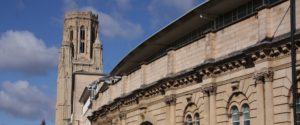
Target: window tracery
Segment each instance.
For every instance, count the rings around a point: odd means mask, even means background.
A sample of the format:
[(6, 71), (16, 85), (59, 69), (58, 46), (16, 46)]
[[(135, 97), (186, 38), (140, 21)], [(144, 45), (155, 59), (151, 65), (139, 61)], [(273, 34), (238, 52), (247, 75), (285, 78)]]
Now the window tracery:
[(184, 125), (200, 125), (200, 112), (199, 114), (198, 109), (196, 105), (194, 104), (189, 104), (186, 108), (185, 110)]
[(245, 94), (241, 92), (236, 92), (232, 94), (229, 99), (230, 100), (227, 106), (228, 110), (229, 118), (229, 124), (234, 125), (250, 125), (251, 123), (251, 114), (250, 116), (251, 111), (248, 100)]

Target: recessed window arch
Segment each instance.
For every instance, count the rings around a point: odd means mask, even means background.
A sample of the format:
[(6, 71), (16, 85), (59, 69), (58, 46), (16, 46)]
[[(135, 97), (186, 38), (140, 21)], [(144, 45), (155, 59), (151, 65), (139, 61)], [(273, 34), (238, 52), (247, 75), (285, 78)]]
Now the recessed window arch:
[(229, 100), (226, 107), (227, 107), (228, 110), (227, 111), (229, 120), (229, 124), (234, 125), (250, 125), (251, 123), (251, 118), (250, 116), (251, 110), (247, 96), (242, 92), (237, 91), (237, 92), (232, 93), (228, 100)]
[(250, 125), (250, 110), (248, 104), (244, 104), (242, 107), (243, 117), (244, 125)]
[(189, 103), (186, 107), (184, 111), (184, 125), (200, 125), (200, 114), (199, 109), (196, 104), (192, 103)]
[(139, 125), (153, 125), (151, 122), (147, 121), (144, 122)]
[(231, 111), (232, 125), (240, 125), (240, 118), (239, 111), (237, 107), (238, 106), (232, 106)]

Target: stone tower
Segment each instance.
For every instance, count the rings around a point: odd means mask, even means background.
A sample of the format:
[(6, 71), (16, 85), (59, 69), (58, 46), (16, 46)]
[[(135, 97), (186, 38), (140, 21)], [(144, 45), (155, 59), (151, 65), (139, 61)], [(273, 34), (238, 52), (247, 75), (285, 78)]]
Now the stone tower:
[(75, 88), (78, 91), (85, 87), (89, 83), (83, 82), (77, 82), (75, 79), (77, 73), (84, 73), (89, 75), (102, 74), (103, 72), (102, 48), (102, 44), (99, 38), (99, 30), (98, 15), (96, 15), (91, 12), (70, 12), (65, 14), (63, 35), (62, 46), (61, 44), (59, 63), (58, 67), (57, 90), (56, 115), (55, 125), (67, 125), (73, 119), (74, 111), (74, 106), (79, 100), (77, 95), (75, 92)]

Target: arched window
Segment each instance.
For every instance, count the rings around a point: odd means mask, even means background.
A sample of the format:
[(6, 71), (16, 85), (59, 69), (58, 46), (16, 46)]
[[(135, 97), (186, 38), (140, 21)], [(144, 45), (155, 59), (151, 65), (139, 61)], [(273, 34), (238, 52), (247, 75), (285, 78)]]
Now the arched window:
[(249, 107), (246, 103), (245, 106), (244, 104), (242, 108), (243, 114), (244, 125), (250, 125), (250, 112)]
[(200, 118), (199, 113), (195, 113), (194, 117), (195, 123), (194, 121), (195, 125), (200, 125)]
[(190, 105), (189, 103), (185, 109), (183, 117), (184, 116), (183, 120), (184, 118), (184, 125), (200, 125), (200, 116), (199, 109), (194, 103), (190, 103)]
[(150, 122), (147, 121), (140, 124), (141, 125), (154, 125)]
[(190, 114), (186, 116), (185, 121), (185, 125), (192, 125), (192, 116)]
[(231, 109), (232, 124), (233, 125), (240, 125), (240, 121), (238, 108), (235, 106), (234, 105)]
[(297, 120), (296, 119), (297, 124), (300, 124), (300, 97), (298, 97), (297, 100), (296, 104), (296, 108)]

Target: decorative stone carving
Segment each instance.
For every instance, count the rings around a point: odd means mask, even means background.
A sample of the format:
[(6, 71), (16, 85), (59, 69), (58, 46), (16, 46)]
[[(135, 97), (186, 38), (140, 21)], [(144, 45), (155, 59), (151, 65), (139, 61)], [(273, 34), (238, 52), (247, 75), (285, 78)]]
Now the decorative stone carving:
[(147, 107), (148, 106), (144, 105), (139, 108), (140, 114), (141, 119), (144, 120), (147, 113)]
[(168, 95), (170, 96), (166, 96), (164, 100), (167, 105), (175, 105), (176, 103), (176, 96), (174, 95)]
[(186, 99), (189, 104), (192, 100), (192, 94), (189, 94), (186, 98)]
[(148, 105), (148, 103), (146, 102), (141, 102), (138, 107), (139, 107), (140, 110), (145, 109), (147, 109)]
[(239, 87), (239, 81), (235, 81), (231, 82), (231, 87), (233, 92), (234, 92), (238, 91)]
[(255, 73), (254, 77), (253, 77), (255, 81), (255, 84), (263, 83), (268, 82), (272, 82), (273, 80), (274, 72), (268, 69), (265, 69), (260, 72)]
[(216, 84), (209, 84), (207, 85), (203, 85), (202, 89), (202, 93), (207, 95), (210, 96), (208, 95), (212, 95), (216, 94)]
[(126, 119), (126, 113), (124, 112), (120, 112), (119, 117), (121, 120)]

